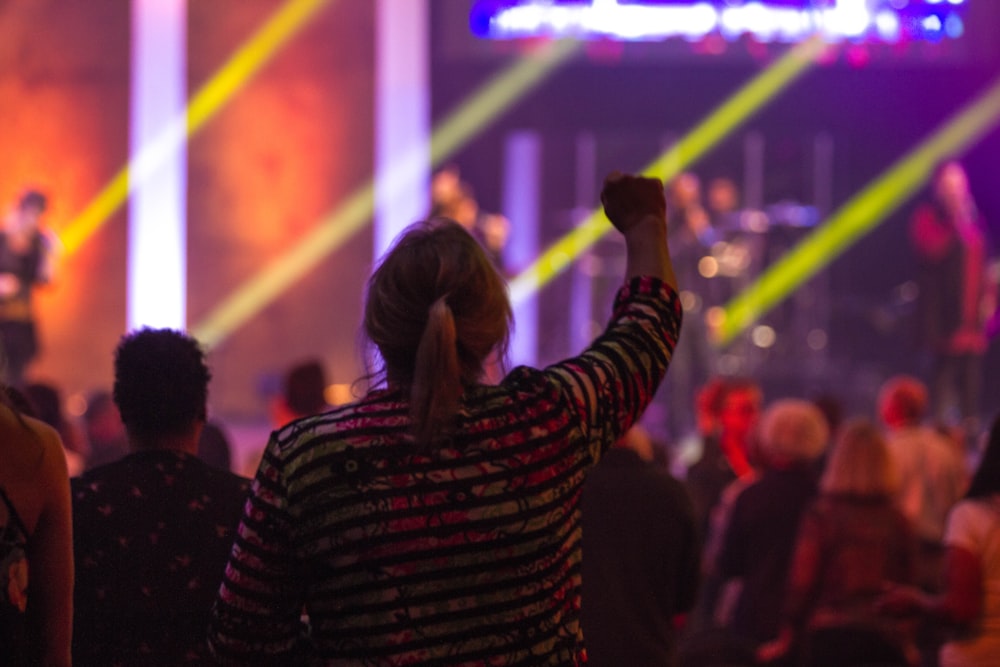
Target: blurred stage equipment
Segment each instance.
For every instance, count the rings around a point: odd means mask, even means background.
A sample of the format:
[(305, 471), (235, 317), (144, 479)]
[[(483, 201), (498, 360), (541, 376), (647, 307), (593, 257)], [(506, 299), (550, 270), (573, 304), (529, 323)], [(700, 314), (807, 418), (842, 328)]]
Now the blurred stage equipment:
[(730, 43), (748, 35), (759, 42), (796, 43), (817, 34), (832, 42), (847, 40), (897, 44), (912, 41), (937, 41), (960, 38), (965, 31), (966, 8), (971, 0), (712, 0), (554, 0), (478, 0), (470, 13), (470, 28), (479, 38), (514, 39), (540, 36), (613, 39), (624, 41), (656, 41), (673, 38), (695, 41), (716, 35)]
[[(710, 113), (696, 126), (641, 170), (644, 175), (655, 177), (668, 182), (691, 165), (769, 102), (813, 65), (827, 49), (821, 39), (811, 39), (796, 46), (734, 93), (722, 104)], [(573, 230), (551, 245), (533, 262), (510, 281), (511, 300), (515, 307), (538, 291), (564, 270), (611, 229), (602, 209), (597, 208), (580, 218)]]
[(961, 153), (1000, 122), (1000, 77), (996, 77), (978, 96), (941, 125), (921, 143), (895, 163), (867, 187), (842, 206), (786, 254), (772, 264), (756, 281), (727, 304), (717, 330), (717, 343), (724, 346), (730, 343), (819, 272), (854, 243), (878, 225), (922, 187), (940, 162)]

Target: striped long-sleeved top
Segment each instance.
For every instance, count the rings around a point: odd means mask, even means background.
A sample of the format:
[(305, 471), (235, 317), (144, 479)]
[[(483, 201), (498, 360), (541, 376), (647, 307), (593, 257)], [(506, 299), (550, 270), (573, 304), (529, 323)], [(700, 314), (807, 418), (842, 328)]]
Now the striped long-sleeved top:
[(227, 664), (410, 665), (572, 665), (586, 660), (579, 624), (581, 538), (579, 499), (585, 473), (646, 408), (664, 374), (678, 335), (681, 311), (675, 292), (654, 278), (640, 277), (619, 290), (610, 326), (583, 354), (542, 370), (517, 367), (497, 386), (467, 387), (452, 437), (429, 448), (411, 441), (408, 403), (393, 389), (374, 391), (356, 403), (294, 423), (272, 434), (254, 482), (214, 609), (209, 641), (215, 656)]

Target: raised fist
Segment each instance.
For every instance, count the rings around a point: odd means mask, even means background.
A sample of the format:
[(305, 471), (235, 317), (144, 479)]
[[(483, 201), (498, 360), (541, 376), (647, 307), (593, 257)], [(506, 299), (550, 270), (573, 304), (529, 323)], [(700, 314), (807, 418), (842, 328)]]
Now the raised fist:
[(601, 199), (605, 212), (612, 223), (620, 232), (625, 233), (646, 216), (655, 216), (661, 220), (665, 219), (666, 206), (663, 183), (658, 179), (613, 172), (606, 177), (601, 195)]

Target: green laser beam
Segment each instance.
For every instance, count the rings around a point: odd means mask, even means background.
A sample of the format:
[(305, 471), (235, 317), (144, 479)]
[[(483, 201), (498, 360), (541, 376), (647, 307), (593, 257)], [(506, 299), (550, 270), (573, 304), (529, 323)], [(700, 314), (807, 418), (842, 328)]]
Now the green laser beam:
[[(228, 296), (191, 329), (192, 333), (204, 346), (211, 347), (218, 344), (245, 323), (369, 223), (374, 211), (374, 179), (369, 179), (299, 240), (291, 250), (270, 263)], [(492, 80), (484, 84), (436, 127), (431, 136), (430, 149), (432, 168), (439, 165), (538, 84), (556, 68), (568, 60), (580, 47), (580, 43), (573, 40), (562, 40), (549, 43), (537, 52), (523, 58)], [(410, 161), (404, 157), (399, 163), (406, 166)], [(397, 180), (390, 176), (389, 182)]]
[[(727, 99), (691, 131), (642, 170), (645, 175), (657, 177), (667, 182), (689, 166), (722, 140), (800, 76), (815, 62), (828, 46), (820, 37), (814, 37), (795, 46), (769, 67), (757, 75)], [(612, 228), (602, 210), (598, 207), (579, 225), (543, 252), (537, 259), (510, 281), (510, 292), (512, 303), (518, 305), (542, 288)]]
[(717, 330), (716, 343), (725, 346), (800, 286), (873, 229), (914, 194), (928, 179), (938, 164), (968, 147), (1000, 120), (1000, 76), (976, 98), (947, 120), (925, 140), (895, 163), (867, 187), (830, 216), (819, 228), (767, 269), (756, 281), (735, 297), (725, 306), (722, 321)]
[(202, 128), (242, 87), (255, 74), (330, 0), (288, 0), (244, 43), (190, 101), (185, 111), (179, 114), (153, 139), (140, 150), (138, 155), (116, 173), (109, 182), (61, 232), (60, 237), (66, 254), (71, 254), (77, 250), (112, 217), (127, 199), (131, 190), (175, 151), (179, 145)]

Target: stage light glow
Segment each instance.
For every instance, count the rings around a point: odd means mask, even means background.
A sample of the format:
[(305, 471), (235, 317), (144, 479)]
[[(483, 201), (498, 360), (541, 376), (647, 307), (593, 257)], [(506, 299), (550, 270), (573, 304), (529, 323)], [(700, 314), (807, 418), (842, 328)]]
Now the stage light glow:
[(898, 42), (901, 34), (901, 24), (898, 15), (892, 12), (879, 12), (875, 18), (876, 29), (883, 40), (892, 43)]
[(60, 235), (67, 254), (72, 254), (106, 222), (123, 204), (128, 197), (131, 188), (144, 181), (164, 160), (174, 153), (178, 144), (194, 134), (255, 74), (321, 9), (334, 0), (287, 0), (265, 23), (220, 69), (198, 92), (188, 104), (185, 113), (179, 114), (139, 151), (138, 157), (129, 161), (69, 224)]
[[(668, 182), (723, 139), (807, 70), (828, 47), (820, 37), (814, 37), (795, 46), (769, 67), (760, 73), (731, 96), (691, 131), (642, 170), (645, 175), (656, 177)], [(531, 296), (563, 271), (573, 261), (611, 229), (602, 209), (595, 209), (582, 223), (565, 235), (550, 247), (536, 260), (510, 281), (510, 295), (515, 306)]]
[[(287, 252), (266, 266), (253, 277), (240, 286), (191, 329), (192, 333), (206, 347), (217, 345), (271, 302), (369, 223), (374, 209), (374, 184), (370, 179), (333, 210)], [(580, 49), (580, 43), (570, 40), (549, 42), (537, 51), (523, 58), (492, 80), (484, 84), (444, 120), (432, 133), (430, 154), (433, 168), (440, 164)]]
[[(922, 6), (910, 7), (904, 2), (875, 3), (868, 0), (833, 0), (828, 4), (817, 6), (804, 2), (796, 6), (759, 1), (742, 3), (696, 2), (667, 4), (597, 0), (564, 4), (543, 0), (531, 2), (506, 3), (484, 0), (473, 7), (469, 25), (477, 36), (498, 39), (512, 39), (538, 37), (612, 38), (628, 41), (651, 41), (677, 37), (695, 41), (715, 32), (731, 41), (746, 33), (763, 42), (795, 43), (821, 32), (830, 41), (862, 39), (897, 42), (904, 25), (901, 11), (922, 21), (941, 11), (934, 7), (940, 0)], [(918, 39), (924, 36), (919, 29), (907, 36)], [(949, 0), (949, 5), (960, 7), (962, 0)]]
[(945, 122), (925, 140), (895, 163), (877, 179), (834, 213), (813, 233), (767, 269), (756, 281), (725, 306), (725, 316), (715, 330), (717, 344), (725, 345), (751, 326), (802, 284), (824, 268), (854, 243), (873, 229), (914, 194), (927, 180), (940, 162), (960, 153), (1000, 121), (1000, 76), (975, 99)]
[(751, 336), (753, 343), (758, 347), (765, 349), (772, 347), (776, 342), (777, 338), (775, 330), (771, 327), (766, 325), (759, 325), (754, 327)]
[(391, 0), (379, 0), (376, 4), (375, 75), (375, 187), (376, 199), (374, 215), (373, 256), (380, 257), (403, 229), (427, 212), (431, 177), (429, 167), (430, 121), (428, 0), (412, 0), (402, 3)]
[[(127, 283), (127, 329), (146, 326), (182, 329), (186, 324), (186, 200), (187, 160), (186, 141), (178, 140), (166, 145), (156, 164), (148, 166), (150, 173), (133, 179), (129, 204)], [(184, 132), (183, 128), (171, 129), (172, 119), (183, 115), (186, 104), (186, 0), (135, 0), (132, 4), (132, 39), (130, 101), (130, 148), (133, 163), (139, 163), (145, 147), (155, 142), (161, 133)]]

